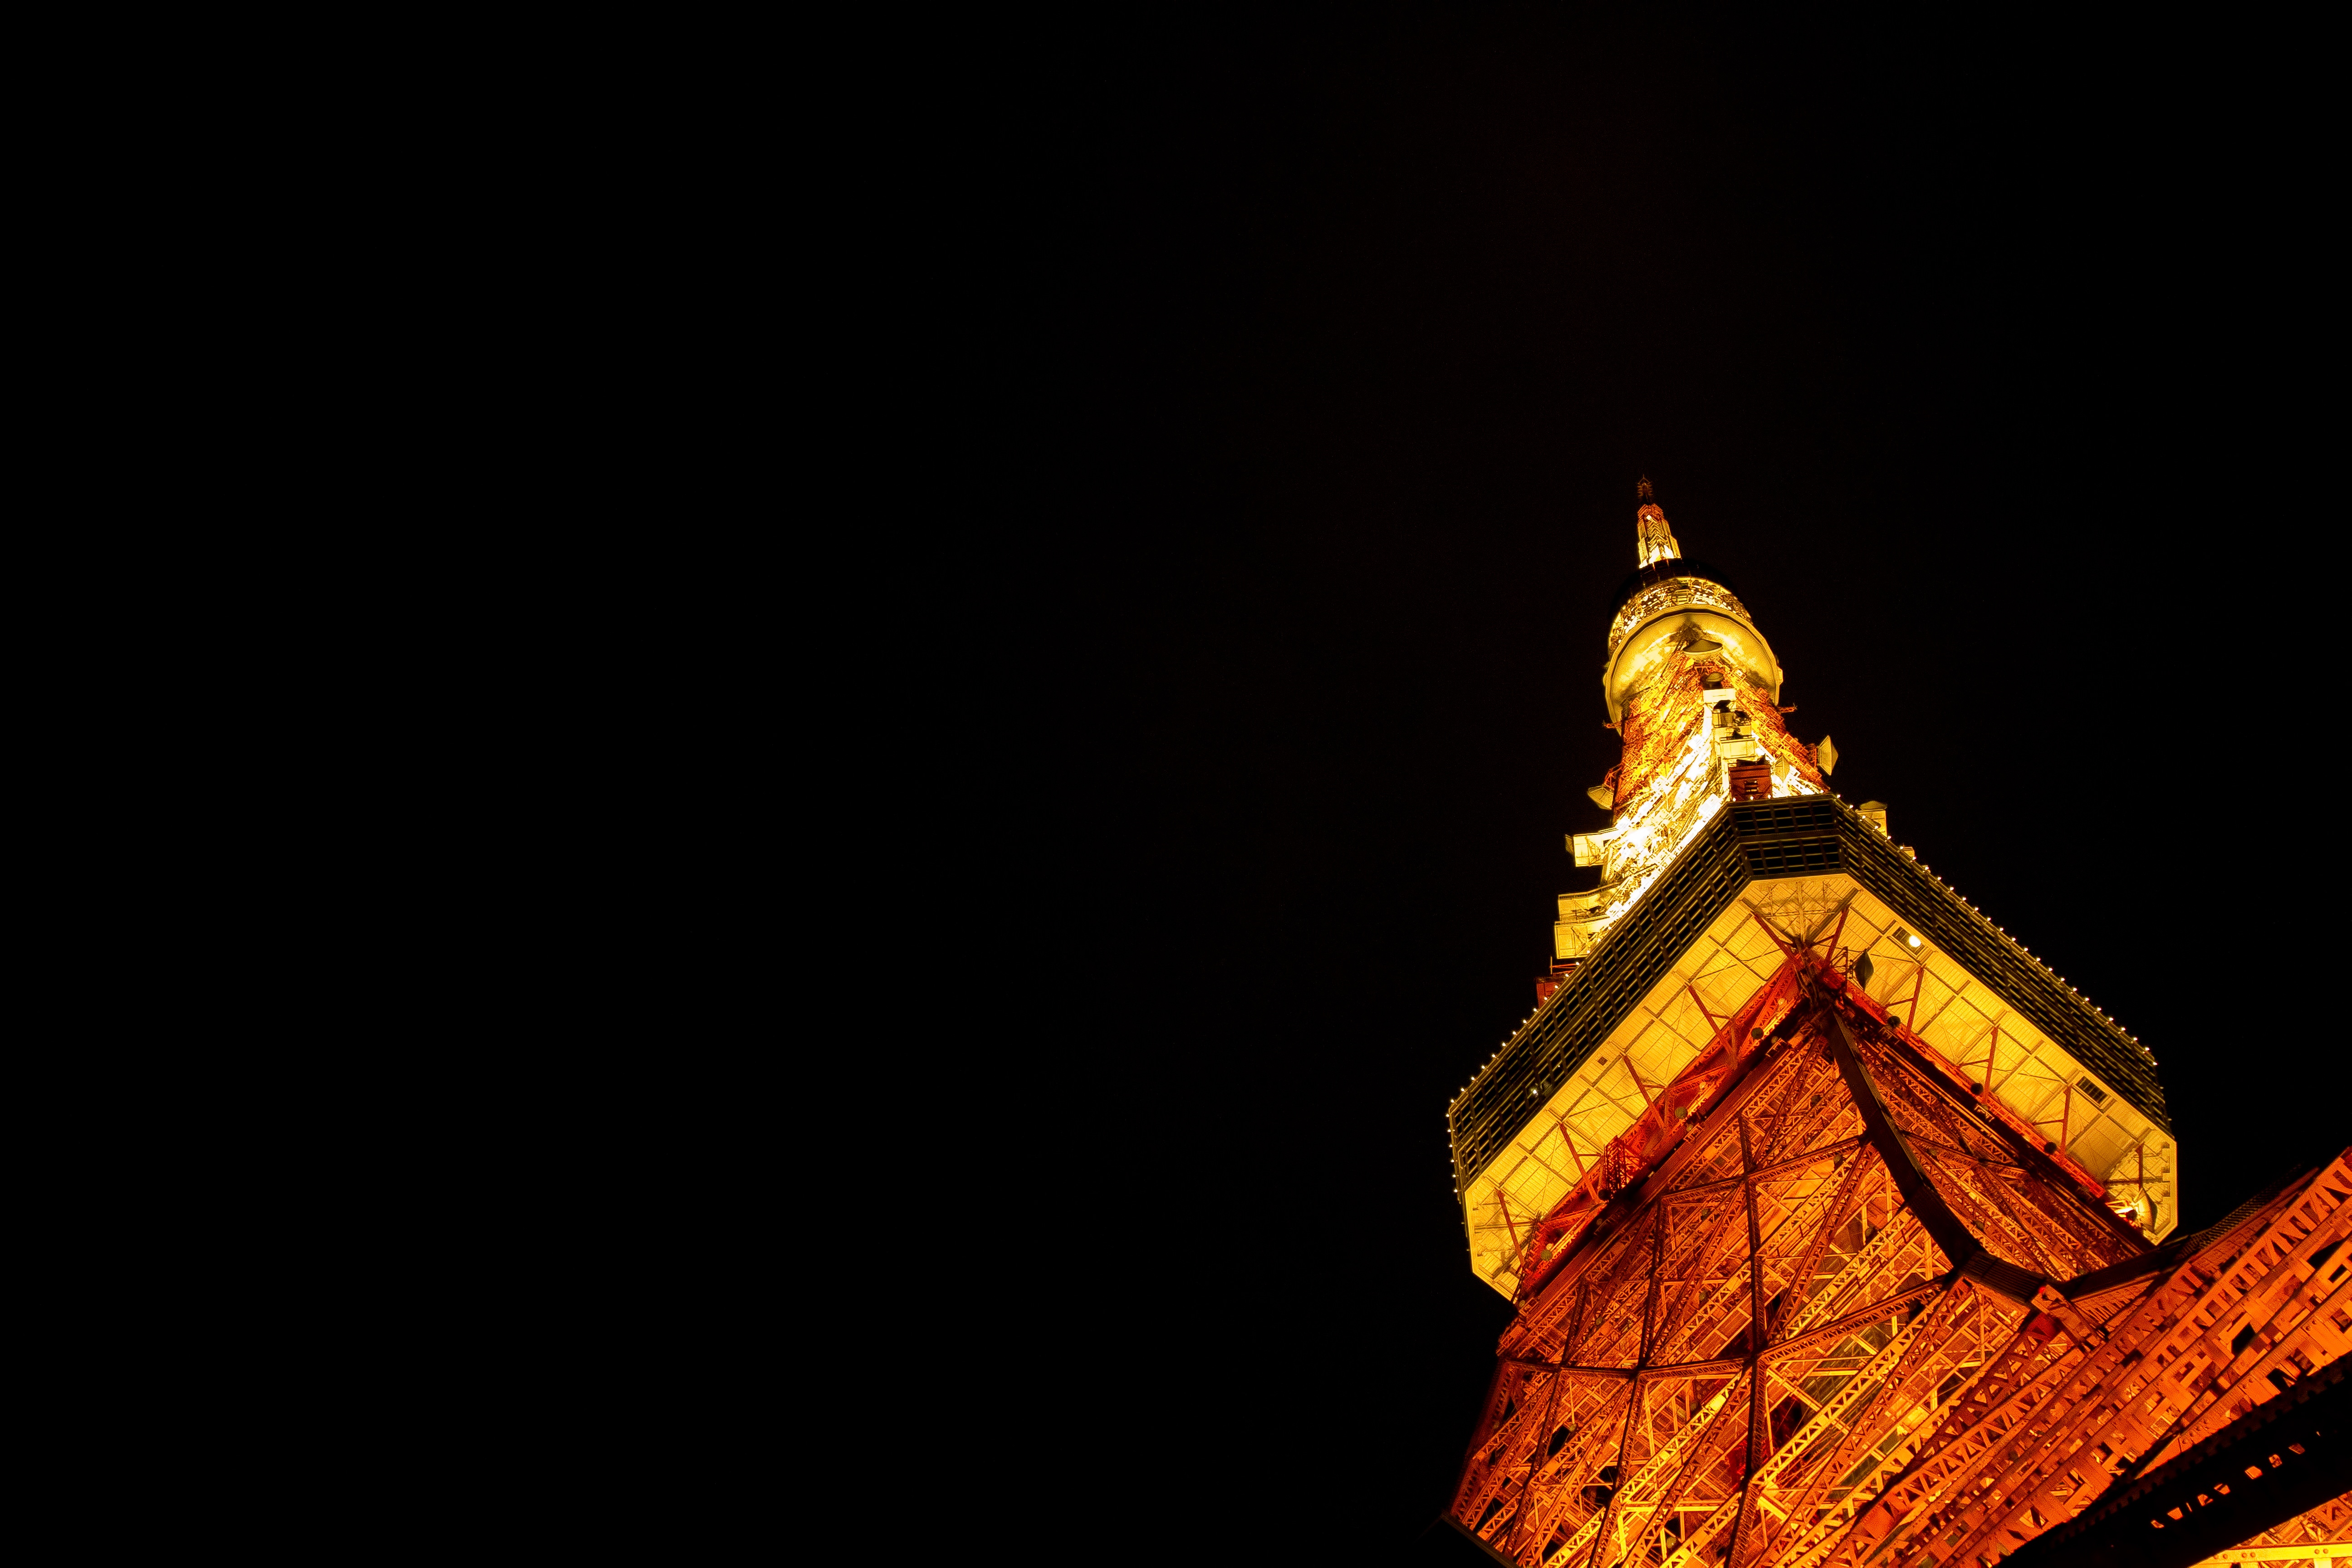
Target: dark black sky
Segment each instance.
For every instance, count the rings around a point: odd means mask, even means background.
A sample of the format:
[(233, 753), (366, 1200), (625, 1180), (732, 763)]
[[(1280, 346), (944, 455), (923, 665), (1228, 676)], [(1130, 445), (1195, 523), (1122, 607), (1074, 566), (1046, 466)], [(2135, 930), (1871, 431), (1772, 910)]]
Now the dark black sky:
[(1531, 1006), (1558, 891), (1580, 884), (1561, 838), (1606, 820), (1582, 796), (1614, 761), (1597, 688), (1610, 593), (1633, 565), (1633, 482), (1647, 472), (1687, 553), (1725, 569), (1781, 656), (1800, 735), (1837, 737), (1841, 795), (1889, 802), (1895, 837), (2151, 1046), (2171, 1098), (2189, 1224), (2210, 1222), (2294, 1143), (2342, 1137), (2324, 910), (2342, 872), (2332, 601), (2337, 567), (2330, 248), (2295, 108), (2267, 93), (2266, 39), (1862, 29), (1771, 18), (1665, 28), (1538, 11), (1395, 11), (1105, 36), (1063, 135), (1074, 238), (1045, 264), (1075, 331), (1051, 581), (1066, 614), (1037, 666), (1067, 702), (1065, 821), (1118, 1005), (1081, 1059), (1130, 1114), (1103, 1119), (1097, 1170), (1117, 1172), (1134, 1251), (1096, 1331), (1142, 1359), (1160, 1391), (1135, 1460), (1170, 1488), (1158, 1530), (1231, 1531), (1234, 1560), (1320, 1561), (1407, 1536), (1443, 1504), (1507, 1309), (1470, 1275), (1443, 1140), (1447, 1100)]

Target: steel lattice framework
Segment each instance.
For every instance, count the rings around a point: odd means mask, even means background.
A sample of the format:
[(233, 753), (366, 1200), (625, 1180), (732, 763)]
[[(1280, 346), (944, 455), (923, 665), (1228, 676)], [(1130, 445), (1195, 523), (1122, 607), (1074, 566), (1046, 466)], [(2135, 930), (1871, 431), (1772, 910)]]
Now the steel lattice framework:
[(1528, 1565), (1912, 1564), (1990, 1562), (2342, 1353), (2348, 1325), (2341, 1245), (2352, 1226), (2352, 1155), (2245, 1205), (2219, 1228), (2154, 1247), (2111, 1212), (2099, 1191), (1989, 1108), (1828, 956), (1799, 949), (1712, 1051), (1666, 1091), (1683, 1135), (1634, 1171), (1598, 1215), (1538, 1244), (1452, 1506), (1455, 1518), (1507, 1557)]
[(2180, 1563), (2265, 1525), (2245, 1552), (2352, 1542), (2352, 1505), (2326, 1498), (2340, 1458), (2260, 1432), (2336, 1421), (2352, 1324), (2352, 1151), (2272, 1186), (2206, 1232), (2181, 1233), (2177, 1148), (2152, 1054), (1889, 837), (1884, 806), (1852, 810), (1827, 791), (1835, 747), (1789, 732), (1778, 657), (1721, 574), (1685, 560), (1645, 481), (1638, 514), (1638, 568), (1621, 591), (1601, 684), (1621, 762), (1588, 795), (1612, 821), (1569, 842), (1598, 884), (1562, 897), (1538, 1004), (1448, 1106), (1448, 1133), (1472, 1270), (1517, 1306), (1450, 1509), (1455, 1523), (1526, 1568), (1938, 1568), (2089, 1552)]
[[(2297, 1568), (2315, 1560), (2314, 1547), (2335, 1546), (2340, 1549), (2352, 1541), (2352, 1492), (2347, 1492), (2315, 1509), (2308, 1510), (2246, 1540), (2227, 1555), (2227, 1561), (2242, 1563), (2273, 1563), (2295, 1564)], [(2339, 1551), (2338, 1555), (2352, 1555)]]

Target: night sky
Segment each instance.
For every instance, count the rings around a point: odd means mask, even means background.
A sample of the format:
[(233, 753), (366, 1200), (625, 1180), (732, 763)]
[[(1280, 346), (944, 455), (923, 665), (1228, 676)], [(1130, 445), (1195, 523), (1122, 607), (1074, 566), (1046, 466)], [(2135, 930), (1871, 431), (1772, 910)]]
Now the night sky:
[(1888, 803), (1894, 837), (2150, 1047), (2168, 1089), (2190, 1226), (2215, 1220), (2294, 1151), (2343, 1139), (2329, 924), (2341, 865), (2336, 394), (2312, 367), (2336, 330), (2296, 110), (2270, 95), (2259, 40), (1859, 32), (1783, 19), (1660, 30), (1537, 12), (1388, 11), (1212, 27), (1192, 21), (1099, 37), (1059, 140), (1067, 245), (1048, 264), (1069, 351), (1034, 538), (1062, 617), (1031, 652), (1061, 709), (1067, 764), (1047, 787), (1108, 1008), (1076, 1058), (1091, 1086), (1087, 1181), (1115, 1172), (1122, 1260), (1087, 1297), (1092, 1335), (1139, 1363), (1152, 1407), (1117, 1439), (1163, 1491), (1148, 1529), (1172, 1543), (1219, 1538), (1226, 1560), (1324, 1561), (1405, 1541), (1444, 1505), (1508, 1308), (1471, 1275), (1444, 1140), (1446, 1103), (1533, 1006), (1559, 891), (1587, 886), (1562, 838), (1608, 821), (1583, 795), (1616, 761), (1598, 685), (1612, 592), (1633, 566), (1634, 482), (1648, 475), (1686, 555), (1721, 567), (1780, 654), (1800, 738), (1836, 737), (1840, 795)]

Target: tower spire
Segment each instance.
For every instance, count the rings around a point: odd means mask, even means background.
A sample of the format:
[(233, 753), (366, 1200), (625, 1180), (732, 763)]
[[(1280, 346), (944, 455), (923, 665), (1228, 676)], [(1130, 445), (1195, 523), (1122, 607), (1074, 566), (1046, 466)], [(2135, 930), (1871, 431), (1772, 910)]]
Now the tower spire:
[(1664, 512), (1656, 501), (1651, 483), (1644, 475), (1637, 485), (1637, 553), (1639, 565), (1648, 567), (1663, 561), (1680, 559), (1679, 547), (1670, 531)]

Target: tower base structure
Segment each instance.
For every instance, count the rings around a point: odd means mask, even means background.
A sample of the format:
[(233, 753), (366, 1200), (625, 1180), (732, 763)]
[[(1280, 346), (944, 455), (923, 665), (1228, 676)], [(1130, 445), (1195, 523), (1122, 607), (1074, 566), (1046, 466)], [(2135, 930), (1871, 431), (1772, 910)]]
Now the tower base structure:
[(2243, 1482), (2182, 1505), (2155, 1481), (2213, 1468), (2211, 1440), (2283, 1397), (2316, 1395), (2352, 1342), (2352, 1150), (2270, 1186), (2213, 1227), (2151, 1246), (2081, 1173), (1977, 1094), (1832, 952), (1792, 946), (1778, 970), (1663, 1095), (1675, 1126), (1637, 1162), (1617, 1149), (1619, 1186), (1570, 1232), (1536, 1233), (1520, 1264), (1518, 1301), (1449, 1511), (1503, 1560), (1533, 1567), (1934, 1568), (1999, 1562), (2061, 1527), (2102, 1527), (2137, 1561), (2202, 1560), (2221, 1545), (2193, 1517), (2229, 1500), (2248, 1534), (2332, 1531), (2344, 1505), (2320, 1499), (2263, 1518), (2249, 1496), (2284, 1493), (2310, 1442), (2235, 1466)]

